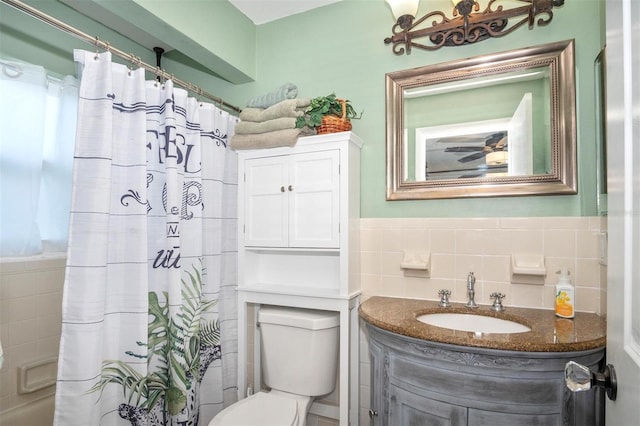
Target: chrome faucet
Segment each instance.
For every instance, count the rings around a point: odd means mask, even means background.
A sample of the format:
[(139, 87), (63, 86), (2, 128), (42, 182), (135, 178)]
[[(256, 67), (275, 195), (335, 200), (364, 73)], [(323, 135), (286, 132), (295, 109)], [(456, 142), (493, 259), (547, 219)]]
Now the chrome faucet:
[(477, 308), (478, 306), (475, 301), (474, 299), (475, 295), (475, 283), (476, 279), (473, 272), (470, 272), (467, 278), (467, 284), (468, 302), (466, 303), (466, 307), (473, 308)]

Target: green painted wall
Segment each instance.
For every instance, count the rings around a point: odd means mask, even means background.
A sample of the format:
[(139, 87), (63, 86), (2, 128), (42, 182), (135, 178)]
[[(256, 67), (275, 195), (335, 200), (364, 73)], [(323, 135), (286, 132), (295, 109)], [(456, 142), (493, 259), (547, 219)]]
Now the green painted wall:
[[(603, 45), (604, 5), (600, 0), (567, 0), (563, 6), (554, 10), (553, 20), (548, 27), (522, 28), (503, 38), (488, 40), (475, 45), (441, 49), (433, 52), (414, 50), (411, 55), (395, 56), (382, 40), (391, 33), (393, 18), (384, 0), (344, 0), (334, 4), (256, 27), (240, 36), (234, 36), (231, 30), (228, 39), (211, 36), (209, 50), (223, 52), (222, 44), (237, 49), (255, 49), (255, 82), (232, 84), (214, 75), (195, 61), (169, 55), (163, 67), (183, 80), (187, 80), (241, 107), (252, 96), (268, 92), (286, 82), (298, 84), (299, 97), (313, 97), (333, 93), (351, 100), (358, 110), (365, 110), (362, 119), (354, 121), (354, 131), (363, 137), (361, 211), (362, 217), (480, 217), (503, 216), (590, 216), (596, 214), (596, 140), (594, 62)], [(385, 198), (385, 106), (384, 73), (500, 51), (504, 51), (566, 39), (575, 39), (577, 88), (578, 157), (579, 193), (573, 196), (546, 196), (387, 202)], [(0, 52), (41, 64), (59, 73), (72, 73), (71, 48), (92, 49), (88, 45), (12, 11), (0, 4)], [(155, 54), (94, 21), (79, 15), (57, 1), (29, 0), (31, 4), (91, 34), (99, 35), (125, 51), (130, 51), (149, 63), (155, 63)], [(427, 12), (427, 8), (451, 10), (451, 0), (430, 0), (421, 2), (420, 14)], [(154, 5), (167, 4), (172, 13), (157, 12), (169, 21), (178, 13), (177, 2), (162, 1)], [(219, 6), (221, 15), (210, 23), (224, 20), (227, 12), (237, 19), (237, 11)], [(229, 54), (226, 60), (237, 62), (238, 69), (247, 64)], [(182, 14), (178, 22), (168, 22), (174, 27), (184, 26), (185, 18)], [(136, 1), (152, 9), (148, 0)], [(216, 4), (227, 0), (212, 0)], [(200, 24), (207, 19), (195, 19)]]
[[(253, 81), (255, 77), (255, 25), (225, 0), (202, 1), (192, 0), (194, 7), (184, 8), (184, 1), (160, 1), (150, 2), (143, 0), (82, 0), (93, 5), (120, 19), (120, 26), (134, 25), (137, 30), (145, 32), (176, 49), (165, 52), (162, 61), (162, 68), (183, 80), (189, 81), (209, 92), (235, 103), (245, 96), (233, 97), (236, 85), (228, 81)], [(75, 66), (73, 62), (73, 49), (95, 49), (90, 44), (64, 33), (5, 4), (0, 2), (0, 53), (43, 66), (58, 74), (75, 74)], [(102, 17), (87, 18), (59, 0), (21, 0), (26, 4), (80, 30), (91, 36), (96, 36), (123, 51), (140, 57), (146, 63), (156, 65), (155, 55), (150, 46), (145, 47), (102, 24)], [(186, 24), (189, 13), (200, 18), (190, 27)], [(162, 21), (170, 17), (174, 18), (172, 22)], [(125, 62), (114, 55), (114, 61)]]
[[(177, 41), (171, 40), (171, 44), (179, 51), (187, 52), (209, 68), (217, 70), (219, 75), (226, 76), (229, 82), (244, 83), (255, 80), (256, 62), (255, 25), (246, 17), (225, 0), (204, 1), (198, 0), (165, 1), (149, 0), (131, 0), (136, 4), (144, 8), (161, 21), (170, 25), (175, 34), (170, 33)], [(115, 6), (110, 9), (116, 13), (121, 4), (129, 2), (114, 2)]]
[[(587, 216), (596, 214), (595, 157), (596, 148), (594, 116), (594, 61), (602, 47), (601, 2), (597, 0), (567, 0), (564, 6), (556, 9), (550, 25), (529, 30), (525, 27), (506, 37), (484, 41), (475, 45), (441, 49), (431, 52), (413, 49), (411, 55), (395, 56), (383, 41), (391, 32), (393, 18), (384, 0), (345, 0), (336, 4), (258, 27), (258, 78), (252, 91), (265, 92), (289, 80), (299, 86), (299, 96), (318, 96), (333, 92), (352, 101), (357, 109), (364, 109), (363, 119), (353, 122), (354, 131), (363, 137), (361, 211), (363, 217), (479, 217), (506, 216)], [(385, 73), (499, 51), (503, 51), (567, 39), (575, 39), (577, 84), (579, 192), (576, 196), (546, 196), (406, 201), (385, 201)], [(428, 8), (451, 10), (451, 0), (421, 1), (420, 13), (426, 13)]]
[[(75, 74), (76, 70), (73, 61), (73, 49), (80, 49), (93, 50), (92, 46), (47, 24), (41, 22), (3, 3), (0, 3), (0, 51), (3, 55), (23, 60), (32, 63), (42, 65), (52, 72), (63, 75), (70, 74)], [(82, 31), (92, 36), (97, 36), (122, 50), (136, 55), (146, 62), (155, 64), (155, 55), (153, 51), (148, 50), (115, 32), (76, 12), (58, 1), (44, 0), (31, 0), (26, 3), (49, 15)]]

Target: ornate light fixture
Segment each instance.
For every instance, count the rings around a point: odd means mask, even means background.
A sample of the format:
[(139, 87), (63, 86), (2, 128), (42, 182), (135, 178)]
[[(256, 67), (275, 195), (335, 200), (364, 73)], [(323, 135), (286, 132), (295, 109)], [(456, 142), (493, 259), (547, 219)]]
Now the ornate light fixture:
[[(485, 9), (480, 12), (480, 6), (477, 0), (452, 0), (454, 5), (453, 15), (450, 19), (442, 11), (434, 11), (416, 19), (419, 0), (387, 0), (397, 21), (392, 28), (393, 35), (384, 40), (385, 44), (392, 44), (392, 49), (394, 53), (399, 55), (405, 53), (410, 54), (412, 47), (428, 50), (436, 50), (443, 46), (455, 46), (475, 43), (491, 37), (500, 37), (510, 33), (526, 23), (531, 30), (536, 22), (539, 26), (546, 26), (552, 19), (553, 15), (552, 8), (563, 5), (565, 0), (510, 0), (511, 5), (514, 1), (527, 4), (507, 9), (498, 3), (504, 0), (489, 0)], [(422, 44), (414, 41), (427, 36), (431, 44)], [(524, 16), (515, 23), (509, 24), (509, 18)], [(431, 26), (427, 26), (431, 17)], [(426, 21), (425, 27), (419, 27)]]

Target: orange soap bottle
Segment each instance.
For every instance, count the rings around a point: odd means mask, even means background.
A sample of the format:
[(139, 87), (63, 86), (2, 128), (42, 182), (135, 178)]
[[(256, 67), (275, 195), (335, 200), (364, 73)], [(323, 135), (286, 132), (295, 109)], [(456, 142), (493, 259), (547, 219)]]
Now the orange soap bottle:
[(558, 273), (560, 274), (556, 285), (555, 302), (555, 313), (558, 317), (567, 318), (575, 318), (575, 290), (569, 279), (569, 270), (564, 266)]

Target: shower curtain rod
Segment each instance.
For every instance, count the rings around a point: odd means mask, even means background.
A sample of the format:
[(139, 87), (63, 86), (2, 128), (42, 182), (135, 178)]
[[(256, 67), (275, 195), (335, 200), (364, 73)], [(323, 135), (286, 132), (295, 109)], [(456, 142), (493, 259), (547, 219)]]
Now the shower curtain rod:
[(92, 36), (77, 29), (38, 10), (28, 5), (17, 0), (0, 0), (4, 3), (15, 8), (60, 30), (76, 37), (99, 48), (106, 50), (160, 77), (171, 80), (176, 84), (198, 95), (209, 99), (226, 108), (241, 113), (241, 109), (228, 103), (222, 99), (208, 93), (197, 86), (179, 79), (159, 67), (155, 67), (144, 62), (138, 57), (120, 50), (114, 47), (108, 42), (101, 40), (96, 36)]

